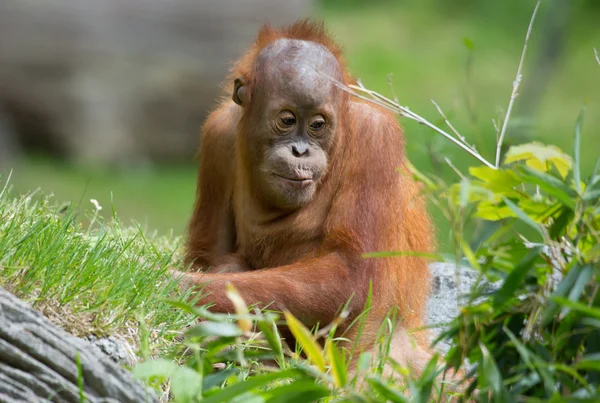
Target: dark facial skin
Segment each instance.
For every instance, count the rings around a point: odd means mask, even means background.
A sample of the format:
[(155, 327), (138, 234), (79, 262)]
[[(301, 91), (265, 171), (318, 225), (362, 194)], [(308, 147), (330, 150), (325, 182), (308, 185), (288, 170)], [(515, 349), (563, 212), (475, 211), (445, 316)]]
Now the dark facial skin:
[(274, 207), (287, 211), (298, 209), (310, 202), (327, 172), (328, 164), (328, 155), (335, 137), (342, 97), (341, 92), (327, 76), (341, 80), (341, 70), (334, 55), (322, 45), (313, 42), (280, 38), (261, 51), (256, 62), (256, 71), (260, 72), (251, 99), (251, 106), (245, 104), (248, 89), (242, 79), (236, 80), (233, 98), (236, 103), (246, 108), (247, 127), (251, 128), (248, 138), (248, 154), (253, 162), (254, 185), (258, 187), (261, 195)]

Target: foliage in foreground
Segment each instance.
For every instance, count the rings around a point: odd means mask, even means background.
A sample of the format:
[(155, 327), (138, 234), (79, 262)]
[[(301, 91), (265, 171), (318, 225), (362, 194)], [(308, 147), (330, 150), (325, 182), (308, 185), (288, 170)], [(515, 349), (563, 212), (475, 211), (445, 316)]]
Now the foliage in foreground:
[[(484, 286), (474, 291), (461, 313), (441, 337), (452, 340), (452, 348), (445, 358), (450, 367), (461, 367), (465, 359), (475, 364), (472, 386), (490, 394), (489, 400), (499, 402), (522, 401), (597, 401), (600, 397), (600, 182), (600, 158), (592, 175), (586, 179), (581, 178), (579, 157), (581, 117), (576, 128), (573, 159), (555, 147), (534, 143), (511, 148), (507, 154), (504, 166), (497, 170), (487, 167), (472, 167), (459, 183), (448, 187), (440, 182), (429, 181), (429, 187), (448, 201), (445, 209), (454, 226), (457, 255), (465, 256), (461, 263), (476, 269), (487, 282), (497, 282), (498, 286), (493, 292), (486, 292)], [(461, 225), (470, 214), (487, 221), (496, 223), (473, 251), (461, 237)], [(480, 401), (488, 401), (488, 395), (480, 392)]]
[[(444, 359), (448, 367), (464, 370), (467, 359), (469, 376), (465, 383), (466, 395), (481, 401), (508, 402), (516, 401), (593, 402), (600, 398), (600, 226), (600, 162), (592, 175), (583, 181), (580, 175), (577, 150), (573, 159), (556, 148), (539, 144), (511, 147), (501, 168), (475, 167), (457, 183), (448, 185), (440, 180), (427, 178), (416, 172), (454, 226), (458, 264), (479, 271), (480, 279), (458, 316), (437, 339), (451, 341), (451, 349)], [(172, 397), (179, 402), (205, 401), (264, 402), (297, 401), (376, 402), (381, 401), (406, 402), (446, 401), (462, 394), (442, 392), (445, 384), (438, 382), (442, 369), (434, 358), (420, 377), (411, 379), (410, 371), (387, 359), (383, 348), (372, 356), (365, 352), (359, 359), (356, 371), (348, 371), (346, 353), (337, 347), (331, 328), (312, 333), (286, 312), (285, 318), (306, 358), (285, 347), (275, 329), (276, 318), (272, 314), (250, 313), (233, 289), (229, 294), (238, 308), (235, 316), (212, 314), (205, 310), (179, 305), (205, 320), (186, 333), (184, 367), (167, 360), (149, 361), (135, 369), (142, 378), (161, 380), (171, 378)], [(461, 226), (474, 216), (488, 223), (487, 235), (472, 249), (462, 236)], [(386, 363), (392, 368), (392, 376), (384, 376), (382, 370)], [(258, 360), (273, 360), (276, 364), (264, 366)]]

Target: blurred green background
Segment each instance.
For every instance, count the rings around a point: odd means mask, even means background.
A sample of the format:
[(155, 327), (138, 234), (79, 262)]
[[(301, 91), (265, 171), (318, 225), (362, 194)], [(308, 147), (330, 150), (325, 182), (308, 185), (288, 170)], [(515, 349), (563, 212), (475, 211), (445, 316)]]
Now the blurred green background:
[[(493, 160), (496, 135), (492, 120), (504, 115), (521, 53), (524, 37), (536, 1), (448, 0), (361, 1), (324, 0), (317, 3), (312, 15), (325, 21), (326, 25), (345, 49), (349, 69), (369, 88), (390, 96), (389, 77), (401, 104), (443, 127), (443, 123), (430, 100), (436, 100), (453, 123), (489, 160)], [(508, 143), (533, 140), (554, 144), (570, 153), (576, 119), (583, 105), (587, 104), (582, 140), (584, 172), (590, 172), (600, 154), (600, 65), (595, 61), (593, 47), (600, 49), (600, 1), (545, 0), (542, 4), (532, 38), (524, 72), (524, 79), (509, 131)], [(24, 193), (40, 188), (44, 193), (52, 193), (57, 202), (72, 200), (87, 209), (93, 208), (88, 199), (97, 199), (104, 208), (103, 213), (110, 214), (111, 196), (117, 211), (123, 222), (137, 221), (150, 230), (183, 234), (192, 208), (195, 186), (195, 161), (191, 160), (122, 168), (101, 168), (57, 160), (41, 154), (27, 154), (23, 160), (14, 164), (11, 182), (15, 192)], [(404, 119), (409, 158), (421, 170), (453, 181), (457, 176), (443, 161), (446, 156), (462, 171), (477, 162), (430, 130)], [(448, 226), (434, 210), (441, 249), (447, 246)]]

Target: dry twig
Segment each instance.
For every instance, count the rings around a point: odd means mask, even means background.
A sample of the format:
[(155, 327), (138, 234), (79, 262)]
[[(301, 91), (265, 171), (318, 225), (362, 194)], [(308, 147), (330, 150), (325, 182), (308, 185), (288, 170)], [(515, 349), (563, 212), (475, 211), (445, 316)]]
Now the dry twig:
[(501, 155), (501, 148), (503, 143), (515, 100), (518, 95), (518, 89), (523, 78), (522, 71), (529, 41), (537, 13), (542, 0), (538, 0), (534, 9), (527, 32), (522, 53), (515, 80), (513, 82), (513, 88), (503, 123), (502, 129), (496, 145), (496, 151), (495, 166), (499, 168)]

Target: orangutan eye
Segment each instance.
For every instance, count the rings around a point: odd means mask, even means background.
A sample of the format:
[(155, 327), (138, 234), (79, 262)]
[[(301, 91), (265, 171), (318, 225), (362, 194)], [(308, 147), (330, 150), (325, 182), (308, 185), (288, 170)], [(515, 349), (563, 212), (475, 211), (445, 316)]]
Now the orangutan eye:
[(292, 112), (288, 111), (282, 111), (281, 113), (280, 111), (277, 121), (277, 128), (282, 132), (286, 132), (290, 130), (296, 123), (296, 118), (295, 116)]
[(309, 130), (314, 133), (312, 134), (316, 134), (319, 132), (324, 128), (326, 123), (325, 118), (321, 115), (316, 115), (309, 120)]

